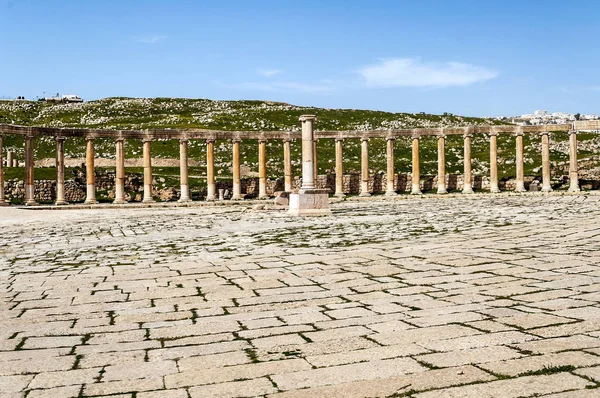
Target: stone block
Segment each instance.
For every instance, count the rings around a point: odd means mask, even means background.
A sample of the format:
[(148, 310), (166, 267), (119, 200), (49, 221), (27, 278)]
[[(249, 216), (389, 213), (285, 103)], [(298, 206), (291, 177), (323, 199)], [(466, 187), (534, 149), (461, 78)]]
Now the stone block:
[(313, 190), (300, 190), (298, 194), (291, 194), (289, 201), (289, 214), (299, 216), (324, 216), (331, 215), (331, 212), (329, 208), (328, 197), (329, 189), (315, 189)]

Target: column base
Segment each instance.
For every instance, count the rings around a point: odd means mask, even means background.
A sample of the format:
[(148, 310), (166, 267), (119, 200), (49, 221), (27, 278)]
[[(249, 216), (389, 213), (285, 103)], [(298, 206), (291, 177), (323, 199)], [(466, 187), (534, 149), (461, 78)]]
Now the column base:
[(582, 190), (578, 187), (574, 188), (570, 188), (569, 187), (568, 192), (579, 192)]
[(501, 193), (500, 189), (497, 187), (491, 187), (490, 189), (490, 193)]
[(462, 193), (465, 194), (474, 194), (474, 192), (472, 188), (472, 187), (468, 186), (470, 187), (467, 187), (463, 188)]
[(518, 186), (519, 187), (516, 187), (514, 192), (518, 193), (522, 193), (527, 192), (525, 188), (526, 187), (522, 187)]
[(360, 192), (359, 197), (370, 197), (371, 195), (371, 193), (367, 192)]
[(7, 206), (9, 206), (9, 203), (3, 200), (1, 201), (0, 202), (0, 207)]
[(296, 194), (291, 194), (290, 198), (288, 214), (295, 216), (327, 216), (332, 214), (329, 208), (328, 195), (328, 189), (320, 189), (302, 190), (302, 189)]
[(180, 203), (185, 203), (193, 201), (188, 197), (183, 197), (185, 198), (181, 198), (177, 201)]
[(116, 199), (111, 203), (116, 204), (126, 204), (127, 202), (123, 199)]
[(549, 186), (543, 186), (541, 190), (541, 192), (548, 193), (546, 192), (551, 192), (554, 190)]
[(216, 199), (216, 196), (212, 195), (214, 196), (208, 196), (206, 197), (206, 201), (216, 201), (217, 197)]
[(437, 194), (446, 194), (448, 193), (445, 187), (438, 187)]
[(394, 196), (398, 196), (398, 193), (394, 191), (386, 191), (385, 194), (385, 196), (389, 196), (387, 197)]
[(55, 206), (59, 206), (68, 205), (68, 202), (64, 200), (60, 200), (59, 202), (58, 200), (55, 202)]
[(39, 205), (39, 203), (33, 199), (32, 199), (25, 202), (25, 206), (35, 206)]
[(341, 199), (346, 197), (346, 195), (342, 192), (336, 192), (333, 196)]
[(422, 191), (420, 189), (418, 190), (413, 190), (409, 193), (412, 195), (422, 195)]
[(96, 204), (98, 203), (96, 199), (86, 199), (84, 203), (84, 204), (89, 205)]

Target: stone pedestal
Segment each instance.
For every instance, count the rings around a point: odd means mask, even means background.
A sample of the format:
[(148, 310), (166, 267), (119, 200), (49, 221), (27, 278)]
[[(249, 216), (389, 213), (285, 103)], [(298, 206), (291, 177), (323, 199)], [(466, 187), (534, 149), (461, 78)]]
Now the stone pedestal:
[(316, 189), (302, 190), (302, 189), (296, 194), (290, 194), (289, 203), (289, 214), (299, 216), (326, 216), (332, 214), (328, 203), (328, 189)]

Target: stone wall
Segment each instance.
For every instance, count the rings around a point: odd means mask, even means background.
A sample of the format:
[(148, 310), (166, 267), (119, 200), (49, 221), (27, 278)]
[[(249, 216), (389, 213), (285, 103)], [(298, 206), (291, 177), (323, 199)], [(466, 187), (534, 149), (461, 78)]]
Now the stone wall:
[[(68, 202), (84, 202), (86, 195), (86, 181), (84, 172), (76, 172), (74, 177), (65, 181), (65, 197)], [(98, 171), (96, 175), (96, 184), (97, 196), (99, 200), (110, 200), (114, 198), (114, 191), (115, 171)], [(141, 201), (143, 196), (143, 174), (128, 174), (125, 180), (126, 200), (136, 202)], [(35, 199), (40, 202), (51, 202), (55, 199), (56, 189), (56, 182), (52, 180), (35, 180)], [(7, 200), (17, 199), (16, 202), (21, 202), (24, 197), (24, 180), (6, 180), (5, 185), (5, 196)], [(343, 183), (343, 189), (345, 194), (355, 195), (360, 193), (361, 178), (360, 173), (344, 174)], [(386, 176), (383, 172), (370, 175), (369, 184), (369, 192), (376, 194), (386, 193)], [(249, 177), (241, 179), (241, 192), (249, 198), (256, 197), (258, 193), (259, 178)], [(395, 176), (394, 187), (397, 192), (411, 192), (412, 177), (410, 173), (400, 173)], [(177, 200), (180, 194), (178, 186), (159, 189), (155, 188), (153, 195), (163, 201)], [(446, 179), (446, 186), (448, 191), (459, 191), (463, 189), (464, 181), (462, 174), (447, 174)], [(335, 174), (318, 175), (317, 182), (317, 188), (329, 189), (331, 193), (335, 193)], [(273, 196), (275, 191), (284, 191), (284, 178), (267, 179), (267, 194)], [(425, 192), (437, 189), (437, 176), (426, 176), (421, 176), (421, 190)], [(489, 176), (474, 176), (474, 182), (473, 187), (475, 191), (484, 191), (489, 190)], [(600, 179), (580, 179), (581, 189), (600, 189)], [(193, 200), (200, 200), (206, 197), (206, 186), (197, 187), (191, 186), (191, 192)], [(502, 190), (510, 191), (515, 189), (516, 183), (515, 179), (501, 179), (498, 186)], [(220, 189), (232, 192), (232, 180), (216, 180), (217, 194)], [(563, 176), (552, 180), (553, 185), (568, 185), (568, 176)], [(527, 190), (533, 180), (541, 181), (541, 177), (525, 176), (525, 186)], [(298, 189), (302, 182), (300, 177), (295, 177), (292, 182), (293, 189)], [(153, 183), (156, 188), (163, 179), (155, 177)]]

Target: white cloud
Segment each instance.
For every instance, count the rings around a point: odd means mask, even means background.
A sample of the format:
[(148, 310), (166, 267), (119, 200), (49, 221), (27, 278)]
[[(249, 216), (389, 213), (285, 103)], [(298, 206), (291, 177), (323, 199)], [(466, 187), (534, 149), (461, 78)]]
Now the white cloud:
[(279, 69), (258, 69), (257, 72), (260, 75), (266, 77), (271, 77), (282, 73), (283, 71)]
[(139, 36), (133, 37), (133, 40), (140, 43), (149, 44), (154, 44), (165, 41), (168, 37), (169, 36), (159, 35), (150, 35), (148, 36)]
[(458, 62), (427, 63), (418, 58), (397, 58), (393, 59), (383, 59), (377, 64), (365, 66), (357, 71), (364, 78), (367, 85), (374, 87), (422, 87), (437, 88), (453, 86), (463, 86), (494, 78), (499, 74), (495, 70), (484, 67)]

